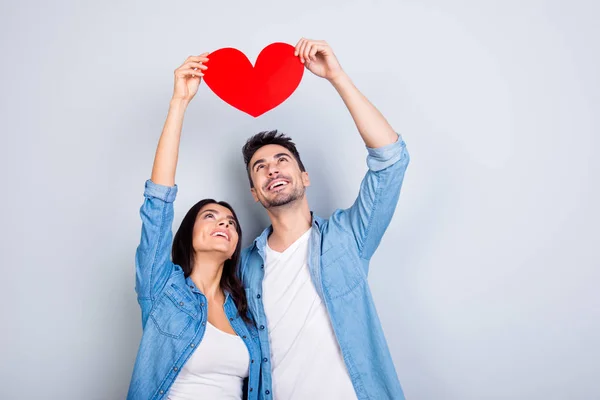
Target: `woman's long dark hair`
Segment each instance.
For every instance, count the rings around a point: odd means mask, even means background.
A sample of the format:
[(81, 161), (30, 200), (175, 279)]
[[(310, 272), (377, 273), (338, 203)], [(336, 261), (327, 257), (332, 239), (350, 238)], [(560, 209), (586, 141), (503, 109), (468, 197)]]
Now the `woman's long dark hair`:
[(221, 289), (228, 292), (232, 298), (238, 310), (239, 314), (245, 322), (250, 323), (248, 316), (248, 304), (243, 285), (238, 276), (237, 270), (241, 252), (242, 234), (241, 228), (236, 214), (232, 207), (227, 203), (222, 201), (218, 202), (212, 199), (204, 199), (195, 204), (187, 213), (183, 219), (181, 224), (174, 237), (172, 249), (172, 259), (173, 263), (179, 265), (182, 269), (186, 278), (191, 274), (195, 258), (195, 254), (193, 246), (193, 231), (197, 215), (204, 206), (208, 204), (218, 204), (230, 210), (235, 220), (236, 229), (238, 236), (238, 241), (234, 252), (231, 258), (225, 261), (220, 283)]

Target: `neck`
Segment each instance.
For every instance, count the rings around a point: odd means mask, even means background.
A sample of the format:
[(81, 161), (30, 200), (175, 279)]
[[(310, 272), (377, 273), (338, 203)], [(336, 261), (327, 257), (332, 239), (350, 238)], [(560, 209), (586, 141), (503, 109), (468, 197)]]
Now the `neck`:
[(196, 252), (194, 265), (190, 277), (199, 290), (206, 296), (208, 300), (213, 299), (221, 298), (224, 296), (220, 284), (224, 265), (223, 256), (222, 254), (214, 254), (206, 252)]
[(273, 230), (268, 239), (268, 244), (273, 250), (281, 252), (286, 249), (311, 227), (312, 220), (306, 196), (300, 199), (287, 205), (279, 207), (274, 207), (267, 210), (269, 215)]

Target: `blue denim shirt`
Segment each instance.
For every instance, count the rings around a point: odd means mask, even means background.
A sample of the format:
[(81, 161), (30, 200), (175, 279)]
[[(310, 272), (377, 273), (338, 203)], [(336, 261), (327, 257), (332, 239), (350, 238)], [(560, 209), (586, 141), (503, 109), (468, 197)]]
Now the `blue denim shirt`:
[[(409, 157), (404, 141), (400, 137), (396, 142), (378, 149), (368, 148), (368, 171), (363, 179), (357, 199), (350, 208), (335, 211), (328, 220), (313, 215), (308, 262), (312, 280), (318, 293), (326, 307), (348, 371), (358, 399), (405, 399), (403, 394), (375, 307), (368, 283), (369, 262), (390, 222), (396, 207)], [(269, 339), (267, 329), (267, 319), (261, 299), (266, 244), (273, 227), (269, 227), (247, 248), (243, 250), (241, 274), (248, 298), (249, 308), (257, 324), (262, 352), (261, 391), (268, 398), (272, 388)]]
[[(145, 183), (144, 202), (140, 210), (142, 221), (141, 240), (136, 252), (136, 289), (138, 301), (141, 307), (143, 333), (135, 364), (127, 398), (134, 400), (161, 399), (165, 398), (178, 373), (202, 340), (205, 331), (208, 315), (207, 299), (197, 288), (190, 278), (185, 278), (181, 267), (172, 263), (170, 256), (172, 244), (173, 203), (177, 192), (177, 186), (169, 187), (156, 184), (149, 180)], [(245, 343), (249, 351), (250, 361), (249, 375), (245, 389), (249, 399), (259, 399), (260, 350), (256, 326), (246, 324), (239, 315), (231, 297), (227, 293), (224, 308), (233, 329)]]

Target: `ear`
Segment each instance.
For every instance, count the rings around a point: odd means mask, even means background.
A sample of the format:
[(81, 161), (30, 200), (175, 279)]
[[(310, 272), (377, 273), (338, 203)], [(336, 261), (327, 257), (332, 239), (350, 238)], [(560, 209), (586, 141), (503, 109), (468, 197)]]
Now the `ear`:
[(256, 189), (254, 187), (250, 189), (252, 195), (255, 202), (258, 202), (259, 200), (256, 193)]
[(303, 172), (301, 173), (303, 185), (306, 187), (310, 186), (310, 179), (308, 173), (309, 172)]

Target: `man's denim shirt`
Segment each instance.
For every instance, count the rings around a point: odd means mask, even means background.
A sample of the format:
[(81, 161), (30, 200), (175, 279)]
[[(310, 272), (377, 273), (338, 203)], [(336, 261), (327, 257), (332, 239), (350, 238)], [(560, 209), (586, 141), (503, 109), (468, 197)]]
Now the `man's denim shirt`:
[[(141, 309), (143, 333), (135, 364), (127, 398), (133, 400), (164, 399), (179, 372), (201, 341), (205, 332), (208, 314), (207, 299), (198, 289), (190, 278), (185, 278), (180, 266), (173, 264), (170, 257), (173, 237), (172, 226), (174, 213), (173, 206), (177, 191), (177, 186), (169, 187), (156, 184), (149, 180), (145, 183), (144, 202), (140, 210), (142, 222), (141, 240), (136, 252), (136, 292)], [(232, 298), (227, 293), (224, 308), (233, 329), (245, 343), (250, 355), (249, 374), (244, 390), (250, 399), (262, 399), (259, 388), (260, 366), (261, 355), (256, 326), (246, 324), (239, 316)]]
[[(350, 208), (335, 211), (328, 220), (313, 215), (309, 251), (309, 267), (312, 280), (326, 307), (348, 371), (358, 399), (404, 399), (404, 397), (377, 313), (367, 281), (370, 260), (378, 246), (390, 222), (396, 207), (409, 157), (404, 141), (399, 137), (397, 142), (377, 149), (369, 148), (367, 160), (368, 170), (362, 182), (357, 199)], [(245, 286), (250, 310), (257, 324), (262, 353), (261, 390), (267, 400), (272, 393), (271, 358), (266, 318), (261, 298), (266, 242), (273, 227), (268, 227), (242, 254), (241, 276)]]

